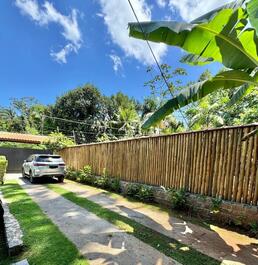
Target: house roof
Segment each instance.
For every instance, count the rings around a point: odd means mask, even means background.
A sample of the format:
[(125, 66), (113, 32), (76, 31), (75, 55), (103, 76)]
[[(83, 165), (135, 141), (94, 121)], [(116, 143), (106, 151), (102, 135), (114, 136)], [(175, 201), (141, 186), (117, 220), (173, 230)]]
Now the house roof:
[(49, 138), (46, 136), (36, 135), (17, 133), (5, 132), (1, 132), (0, 130), (0, 141), (17, 142), (22, 143), (26, 143), (39, 144), (43, 142)]

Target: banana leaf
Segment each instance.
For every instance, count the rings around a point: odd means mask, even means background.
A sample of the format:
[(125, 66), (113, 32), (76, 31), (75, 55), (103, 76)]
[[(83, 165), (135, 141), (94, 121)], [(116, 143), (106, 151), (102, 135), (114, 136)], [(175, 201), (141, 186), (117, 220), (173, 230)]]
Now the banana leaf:
[[(195, 64), (198, 64), (198, 56), (205, 58), (211, 58), (216, 61), (223, 63), (228, 68), (238, 70), (255, 69), (258, 65), (258, 57), (257, 53), (258, 49), (258, 40), (255, 29), (245, 27), (248, 23), (248, 15), (243, 8), (232, 9), (228, 8), (224, 9), (222, 9), (211, 12), (206, 17), (204, 16), (196, 20), (194, 24), (174, 21), (149, 22), (135, 23), (129, 23), (129, 35), (135, 38), (156, 42), (160, 42), (179, 47), (192, 54), (197, 55)], [(205, 21), (205, 23), (199, 23)]]
[(258, 37), (258, 0), (251, 0), (251, 1), (247, 3), (247, 10), (249, 17), (250, 22), (252, 26), (256, 29), (256, 34)]
[(228, 3), (211, 11), (197, 18), (190, 22), (193, 24), (207, 23), (208, 22), (219, 12), (224, 9), (230, 9), (234, 10), (234, 11), (240, 7), (242, 7), (246, 0), (235, 0), (235, 1)]
[[(257, 84), (256, 86), (252, 84), (253, 85), (247, 84), (243, 84), (245, 85), (240, 86), (236, 92), (233, 95), (230, 100), (227, 104), (226, 107), (230, 107), (245, 96), (250, 93), (255, 89), (257, 89)], [(253, 72), (253, 78), (257, 83), (258, 81), (258, 70), (256, 70), (254, 74)]]
[(190, 65), (205, 65), (210, 63), (214, 61), (213, 58), (205, 58), (200, 56), (200, 55), (191, 54), (187, 54), (181, 58), (180, 61), (182, 63), (186, 63)]
[(245, 72), (237, 70), (231, 70), (229, 71), (221, 72), (215, 76), (210, 80), (205, 81), (194, 84), (189, 87), (185, 90), (180, 93), (173, 98), (169, 100), (159, 109), (143, 124), (142, 128), (147, 129), (152, 126), (156, 124), (168, 115), (174, 111), (200, 99), (213, 92), (217, 90), (222, 88), (227, 89), (241, 86), (245, 84), (251, 86), (258, 86), (258, 83), (255, 78), (249, 75)]
[(241, 99), (246, 95), (250, 93), (254, 88), (253, 84), (252, 86), (251, 86), (247, 84), (244, 84), (244, 85), (238, 88), (238, 89), (233, 95), (228, 103), (227, 103), (226, 107), (230, 107), (234, 105), (235, 103)]

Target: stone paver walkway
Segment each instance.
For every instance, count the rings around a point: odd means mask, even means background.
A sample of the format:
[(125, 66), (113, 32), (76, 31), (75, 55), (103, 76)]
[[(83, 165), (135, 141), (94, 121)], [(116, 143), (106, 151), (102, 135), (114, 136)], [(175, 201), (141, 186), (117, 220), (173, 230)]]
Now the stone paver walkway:
[(165, 235), (175, 239), (192, 247), (203, 253), (221, 261), (221, 264), (230, 265), (258, 265), (258, 240), (244, 235), (214, 226), (210, 226), (213, 231), (209, 230), (174, 217), (165, 211), (159, 210), (141, 203), (131, 202), (119, 195), (111, 196), (105, 191), (66, 180), (65, 183), (57, 184), (70, 191), (74, 192), (78, 195), (93, 201), (111, 210), (135, 220), (140, 223), (145, 225)]
[(71, 202), (42, 185), (32, 185), (22, 179), (19, 179), (19, 183), (33, 199), (67, 237), (70, 240), (75, 244), (81, 253), (89, 259), (90, 264), (97, 265), (103, 264), (110, 265), (175, 265), (180, 265), (179, 263), (169, 258), (155, 249), (132, 236), (120, 230), (113, 225)]

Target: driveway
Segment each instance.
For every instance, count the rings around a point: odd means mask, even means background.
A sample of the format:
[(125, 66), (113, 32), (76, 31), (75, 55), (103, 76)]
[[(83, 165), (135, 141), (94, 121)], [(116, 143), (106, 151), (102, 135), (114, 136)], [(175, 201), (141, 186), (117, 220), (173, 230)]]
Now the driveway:
[(29, 183), (30, 182), (19, 177), (21, 175), (11, 175), (6, 178), (16, 179), (19, 178), (18, 182), (41, 208), (44, 212), (58, 227), (67, 237), (71, 241), (75, 244), (83, 256), (84, 255), (89, 260), (91, 264), (98, 265), (102, 264), (111, 265), (115, 265), (119, 264), (124, 265), (140, 264), (145, 265), (160, 265), (164, 264), (179, 265), (181, 264), (166, 256), (155, 249), (132, 236), (120, 230), (113, 225), (71, 202), (44, 186), (39, 184), (33, 185)]

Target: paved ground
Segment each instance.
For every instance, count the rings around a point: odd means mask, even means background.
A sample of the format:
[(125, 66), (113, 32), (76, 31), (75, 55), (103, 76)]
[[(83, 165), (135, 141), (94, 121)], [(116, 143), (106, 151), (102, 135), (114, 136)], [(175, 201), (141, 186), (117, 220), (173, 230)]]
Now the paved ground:
[(77, 247), (83, 255), (84, 255), (89, 259), (91, 264), (96, 265), (104, 264), (107, 265), (114, 265), (118, 264), (125, 265), (140, 264), (145, 265), (159, 265), (166, 264), (181, 265), (160, 252), (132, 236), (120, 230), (113, 225), (71, 202), (54, 192), (50, 190), (43, 185), (32, 185), (27, 181), (19, 178), (19, 183), (59, 228)]
[(211, 226), (212, 231), (171, 216), (167, 212), (160, 210), (158, 211), (152, 207), (149, 207), (142, 203), (129, 202), (126, 198), (118, 195), (112, 197), (106, 192), (102, 190), (69, 181), (59, 185), (68, 190), (76, 193), (80, 196), (85, 197), (111, 210), (131, 218), (155, 230), (190, 246), (205, 254), (210, 256), (222, 262), (222, 264), (233, 265), (258, 265), (258, 240), (224, 229), (215, 226)]

